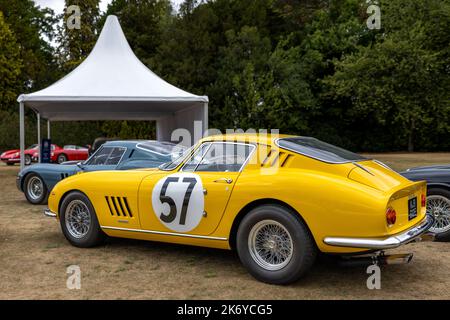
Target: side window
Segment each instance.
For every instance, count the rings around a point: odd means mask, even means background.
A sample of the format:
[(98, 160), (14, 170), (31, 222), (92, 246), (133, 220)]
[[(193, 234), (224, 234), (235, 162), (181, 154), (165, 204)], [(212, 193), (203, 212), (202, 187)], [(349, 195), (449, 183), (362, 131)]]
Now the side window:
[(103, 165), (106, 163), (107, 159), (113, 148), (111, 147), (103, 147), (95, 153), (88, 161), (86, 164), (89, 165)]
[(228, 143), (213, 143), (206, 153), (195, 171), (210, 172), (238, 172), (246, 161), (254, 147), (254, 146), (246, 144)]
[(126, 148), (120, 147), (114, 147), (105, 163), (107, 165), (117, 165), (120, 161), (122, 157), (126, 150)]
[(188, 172), (193, 172), (196, 168), (202, 159), (210, 144), (211, 143), (203, 143), (198, 149), (184, 165), (181, 171)]
[(138, 159), (155, 160), (155, 161), (159, 159), (154, 153), (146, 151), (142, 151), (138, 149), (134, 149), (134, 150), (130, 158), (134, 160)]

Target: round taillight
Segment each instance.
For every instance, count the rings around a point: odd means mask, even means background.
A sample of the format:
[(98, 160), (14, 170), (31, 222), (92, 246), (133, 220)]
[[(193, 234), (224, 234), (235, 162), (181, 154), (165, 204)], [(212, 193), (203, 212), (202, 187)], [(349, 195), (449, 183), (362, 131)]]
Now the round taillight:
[(423, 194), (421, 196), (421, 205), (422, 207), (426, 207), (426, 196), (427, 195)]
[(396, 212), (393, 208), (389, 207), (386, 212), (386, 219), (388, 226), (391, 226), (395, 224), (396, 220)]

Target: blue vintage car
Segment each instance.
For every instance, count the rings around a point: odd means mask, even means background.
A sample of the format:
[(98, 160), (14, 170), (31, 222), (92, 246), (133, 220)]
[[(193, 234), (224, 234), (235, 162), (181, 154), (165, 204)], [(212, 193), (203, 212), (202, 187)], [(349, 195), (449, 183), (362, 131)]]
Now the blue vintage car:
[(92, 155), (85, 162), (66, 162), (62, 164), (36, 164), (26, 168), (19, 172), (16, 182), (18, 189), (24, 193), (27, 200), (33, 204), (40, 204), (46, 202), (49, 193), (58, 182), (72, 175), (82, 171), (84, 172), (104, 170), (124, 170), (142, 168), (153, 168), (170, 161), (175, 157), (183, 152), (183, 148), (177, 145), (168, 142), (150, 141), (111, 141), (104, 144)]

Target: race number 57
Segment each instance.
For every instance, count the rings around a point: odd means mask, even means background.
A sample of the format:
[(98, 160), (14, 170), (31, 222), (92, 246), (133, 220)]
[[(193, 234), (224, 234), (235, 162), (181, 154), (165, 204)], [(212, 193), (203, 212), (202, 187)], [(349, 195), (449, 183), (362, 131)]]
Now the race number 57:
[(204, 208), (204, 199), (202, 183), (198, 175), (191, 173), (178, 173), (162, 178), (155, 186), (152, 193), (152, 199), (153, 211), (162, 224), (174, 231), (181, 232), (186, 232), (195, 228), (201, 220)]

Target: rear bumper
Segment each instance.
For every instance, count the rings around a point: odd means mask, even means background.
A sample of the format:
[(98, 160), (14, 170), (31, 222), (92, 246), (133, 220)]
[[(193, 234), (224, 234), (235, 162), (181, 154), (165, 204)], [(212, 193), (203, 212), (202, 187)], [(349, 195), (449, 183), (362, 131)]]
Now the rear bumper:
[(48, 217), (54, 218), (58, 217), (56, 216), (58, 215), (50, 210), (51, 209), (46, 208), (48, 209), (44, 209), (44, 215)]
[(426, 217), (419, 223), (413, 227), (401, 233), (384, 239), (362, 238), (354, 238), (332, 237), (327, 237), (323, 240), (325, 244), (332, 246), (357, 248), (374, 249), (378, 249), (378, 250), (395, 248), (418, 239), (427, 232), (434, 222), (434, 217), (430, 215), (426, 215)]

